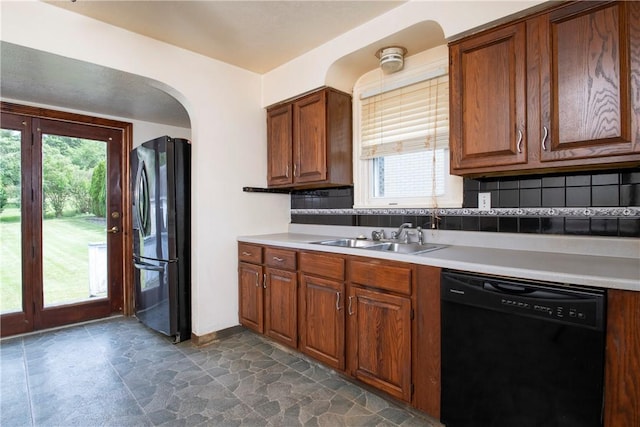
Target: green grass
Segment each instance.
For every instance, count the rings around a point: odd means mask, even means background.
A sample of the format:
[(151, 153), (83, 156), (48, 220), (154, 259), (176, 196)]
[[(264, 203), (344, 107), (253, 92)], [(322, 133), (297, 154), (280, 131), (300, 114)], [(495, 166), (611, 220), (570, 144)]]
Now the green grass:
[[(87, 215), (54, 219), (46, 219), (43, 224), (44, 290), (45, 306), (83, 300), (89, 298), (89, 256), (88, 243), (106, 242), (105, 225), (100, 222), (93, 221)], [(5, 210), (0, 217), (0, 312), (20, 311), (21, 307), (21, 238), (20, 222), (8, 222), (1, 220), (6, 215), (12, 216), (16, 214)]]
[(5, 207), (0, 215), (0, 222), (19, 222), (21, 219), (21, 215), (20, 208), (18, 207)]

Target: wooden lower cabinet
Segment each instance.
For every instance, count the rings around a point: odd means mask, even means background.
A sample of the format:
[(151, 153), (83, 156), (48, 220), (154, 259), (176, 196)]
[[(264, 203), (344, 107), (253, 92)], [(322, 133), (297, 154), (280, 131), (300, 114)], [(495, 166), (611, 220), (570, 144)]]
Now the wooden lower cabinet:
[(262, 258), (263, 250), (262, 246), (243, 243), (238, 243), (238, 256), (239, 262), (238, 267), (239, 289), (239, 322), (244, 326), (260, 333), (264, 332), (263, 312), (264, 302), (264, 294), (263, 290), (264, 280), (262, 262)]
[(605, 361), (605, 427), (633, 427), (640, 426), (640, 292), (617, 290), (609, 290), (607, 294), (608, 303), (607, 312), (607, 331)]
[(262, 266), (241, 262), (238, 269), (239, 273), (239, 320), (242, 325), (260, 333), (264, 333), (263, 312), (263, 289), (262, 285), (263, 279)]
[(345, 366), (344, 329), (345, 314), (344, 307), (344, 283), (304, 274), (302, 274), (300, 289), (300, 350), (327, 365), (342, 371)]
[(414, 294), (415, 300), (415, 314), (413, 334), (413, 371), (414, 393), (412, 404), (413, 406), (435, 418), (440, 419), (441, 367), (441, 317), (440, 308), (441, 294), (440, 279), (441, 269), (436, 267), (419, 265), (417, 269), (417, 283)]
[(268, 336), (282, 343), (297, 349), (297, 276), (295, 272), (266, 268), (265, 309), (265, 322), (264, 333)]
[(411, 402), (411, 298), (399, 296), (351, 285), (349, 293), (349, 333), (347, 342), (349, 347), (349, 373), (359, 380), (407, 402)]
[[(441, 362), (440, 333), (440, 268), (358, 257), (348, 257), (323, 253), (306, 252), (239, 243), (239, 321), (243, 325), (300, 351), (331, 367), (405, 402), (435, 418), (440, 418), (440, 366)], [(640, 292), (609, 289), (608, 295), (605, 380), (604, 427), (640, 427)]]
[(239, 305), (239, 320), (240, 324), (257, 332), (262, 333), (290, 347), (297, 348), (297, 289), (298, 285), (296, 269), (296, 251), (242, 243), (238, 243)]
[(343, 371), (345, 367), (345, 285), (344, 280), (345, 260), (341, 257), (315, 253), (301, 252), (300, 256), (299, 319), (299, 350), (337, 370)]
[(293, 348), (297, 348), (298, 339), (297, 324), (297, 293), (298, 289), (296, 251), (287, 249), (266, 247), (264, 251), (265, 274), (264, 327), (264, 334), (279, 342)]
[(412, 321), (413, 313), (411, 295), (413, 269), (411, 265), (377, 260), (366, 260), (354, 259), (349, 262), (349, 285), (347, 305), (348, 322), (347, 347), (348, 373), (359, 380), (375, 387), (403, 401), (410, 402), (412, 395), (412, 371), (411, 367), (412, 331)]

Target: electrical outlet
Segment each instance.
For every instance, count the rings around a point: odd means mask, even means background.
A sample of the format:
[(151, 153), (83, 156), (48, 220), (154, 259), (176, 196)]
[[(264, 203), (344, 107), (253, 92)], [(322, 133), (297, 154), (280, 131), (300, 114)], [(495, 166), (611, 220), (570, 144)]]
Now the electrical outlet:
[(478, 206), (479, 210), (483, 211), (490, 210), (491, 208), (491, 193), (489, 192), (485, 192), (483, 193), (479, 193), (478, 196)]

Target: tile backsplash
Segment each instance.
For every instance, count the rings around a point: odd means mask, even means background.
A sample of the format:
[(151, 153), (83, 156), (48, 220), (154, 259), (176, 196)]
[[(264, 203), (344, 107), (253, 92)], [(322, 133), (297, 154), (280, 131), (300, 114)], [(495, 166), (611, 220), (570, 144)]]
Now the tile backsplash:
[[(635, 169), (519, 177), (505, 177), (474, 179), (464, 179), (463, 208), (456, 209), (353, 209), (353, 189), (349, 187), (330, 189), (296, 191), (291, 194), (291, 216), (292, 223), (384, 227), (395, 227), (406, 221), (427, 228), (435, 227), (448, 230), (485, 231), (520, 233), (530, 233), (640, 237), (640, 167)], [(478, 210), (478, 193), (491, 193), (491, 209), (487, 211)]]

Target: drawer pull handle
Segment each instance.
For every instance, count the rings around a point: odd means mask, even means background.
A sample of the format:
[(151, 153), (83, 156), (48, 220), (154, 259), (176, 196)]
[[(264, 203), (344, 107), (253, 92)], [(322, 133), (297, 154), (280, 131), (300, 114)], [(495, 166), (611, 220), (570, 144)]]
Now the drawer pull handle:
[(260, 287), (259, 280), (259, 274), (258, 272), (254, 273), (256, 274), (256, 287)]
[(263, 275), (263, 288), (266, 289), (267, 287), (267, 277), (265, 272)]
[(283, 262), (284, 260), (285, 259), (281, 258), (275, 256), (274, 255), (273, 260), (279, 262)]
[(293, 176), (296, 177), (297, 177), (297, 164), (294, 164), (293, 167)]
[(242, 253), (243, 256), (251, 256), (252, 254), (252, 253), (244, 251)]
[(288, 178), (289, 178), (289, 167), (288, 165), (286, 166), (285, 177)]
[(544, 132), (544, 135), (542, 141), (542, 147), (543, 151), (545, 151), (547, 150), (546, 146), (546, 142), (548, 135), (548, 129), (545, 125), (543, 128)]
[(339, 306), (340, 300), (340, 292), (336, 292), (336, 298), (337, 296), (336, 303), (336, 310), (339, 311), (341, 310), (341, 307)]
[(522, 130), (518, 129), (518, 135), (517, 148), (517, 152), (520, 153), (523, 151), (521, 149), (522, 145), (523, 135)]
[(353, 315), (354, 313), (352, 310), (352, 302), (353, 296), (349, 296), (348, 301), (349, 301), (348, 308), (348, 313), (349, 315)]

